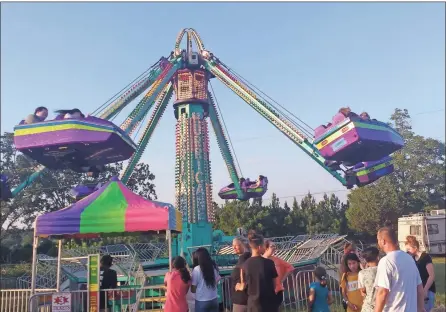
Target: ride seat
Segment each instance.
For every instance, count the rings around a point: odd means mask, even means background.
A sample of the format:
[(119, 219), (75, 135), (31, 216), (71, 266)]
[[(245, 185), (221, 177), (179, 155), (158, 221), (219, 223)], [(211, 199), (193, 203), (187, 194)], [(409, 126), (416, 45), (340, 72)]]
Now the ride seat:
[(335, 125), (340, 123), (346, 119), (346, 117), (341, 113), (337, 113), (332, 119), (332, 124)]
[(325, 125), (321, 125), (317, 127), (314, 132), (314, 137), (317, 138), (324, 134), (325, 133), (327, 129)]

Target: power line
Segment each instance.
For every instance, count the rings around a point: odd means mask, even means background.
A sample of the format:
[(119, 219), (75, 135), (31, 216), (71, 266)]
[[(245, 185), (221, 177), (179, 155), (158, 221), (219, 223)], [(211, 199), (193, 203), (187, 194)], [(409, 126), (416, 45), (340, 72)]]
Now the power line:
[[(330, 190), (315, 192), (310, 192), (293, 195), (276, 197), (277, 199), (281, 199), (299, 197), (304, 197), (308, 195), (308, 194), (315, 195), (325, 194), (330, 193), (349, 192), (351, 190), (343, 189), (340, 189), (336, 190)], [(271, 196), (270, 198), (262, 199), (263, 201), (267, 201), (272, 200)]]
[(415, 115), (429, 114), (434, 113), (445, 111), (444, 107), (443, 109), (439, 109), (431, 111), (425, 111), (414, 114)]

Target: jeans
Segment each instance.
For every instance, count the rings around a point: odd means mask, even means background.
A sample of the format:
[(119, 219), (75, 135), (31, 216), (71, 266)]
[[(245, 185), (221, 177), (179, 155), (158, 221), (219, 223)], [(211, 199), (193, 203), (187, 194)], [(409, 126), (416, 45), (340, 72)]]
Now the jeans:
[(215, 298), (215, 299), (208, 301), (195, 301), (195, 312), (219, 312), (219, 309), (218, 298)]
[(435, 303), (435, 293), (431, 292), (433, 291), (428, 291), (428, 296), (425, 300), (424, 304), (426, 312), (430, 312), (433, 308)]

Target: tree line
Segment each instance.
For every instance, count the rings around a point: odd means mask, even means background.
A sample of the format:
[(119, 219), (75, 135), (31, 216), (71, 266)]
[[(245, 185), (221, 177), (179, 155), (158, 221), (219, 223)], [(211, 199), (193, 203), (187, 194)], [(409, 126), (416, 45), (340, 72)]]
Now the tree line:
[[(234, 235), (237, 228), (255, 229), (270, 237), (303, 234), (329, 233), (375, 235), (377, 229), (387, 222), (395, 224), (401, 215), (444, 208), (445, 198), (445, 143), (439, 140), (418, 135), (412, 130), (410, 113), (404, 109), (395, 109), (389, 122), (404, 138), (406, 144), (404, 148), (394, 154), (395, 172), (370, 185), (352, 190), (348, 195), (348, 200), (344, 203), (334, 194), (326, 194), (318, 201), (310, 192), (299, 201), (295, 197), (290, 203), (286, 202), (281, 203), (277, 195), (273, 193), (269, 204), (265, 205), (260, 198), (244, 202), (236, 201), (227, 201), (221, 205), (214, 203), (216, 210), (216, 220), (214, 228), (219, 229), (229, 235)], [(69, 195), (70, 188), (78, 184), (91, 181), (83, 175), (65, 171), (47, 171), (24, 191), (11, 201), (1, 203), (0, 263), (13, 260), (17, 262), (30, 260), (32, 223), (38, 214), (55, 210), (73, 203), (73, 198)], [(26, 179), (37, 167), (36, 163), (14, 149), (12, 133), (3, 133), (0, 145), (2, 172), (10, 177), (11, 185), (15, 186)], [(136, 193), (150, 199), (156, 199), (154, 180), (155, 176), (150, 171), (149, 164), (139, 163), (128, 184), (129, 188)], [(146, 236), (107, 239), (100, 242), (87, 242), (89, 244), (100, 244), (151, 240)], [(107, 170), (100, 176), (99, 181), (105, 182), (122, 170), (122, 162), (108, 166)], [(39, 251), (43, 253), (55, 253), (54, 247), (50, 241), (43, 241)], [(67, 243), (69, 248), (86, 242), (75, 241)]]

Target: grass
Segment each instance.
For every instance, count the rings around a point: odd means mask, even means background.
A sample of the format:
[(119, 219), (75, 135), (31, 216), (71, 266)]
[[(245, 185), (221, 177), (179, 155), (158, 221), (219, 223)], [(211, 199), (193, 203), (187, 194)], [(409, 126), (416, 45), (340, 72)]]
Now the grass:
[(435, 306), (437, 307), (441, 306), (445, 307), (446, 305), (446, 258), (444, 257), (434, 257), (433, 260), (435, 273), (436, 293), (436, 302)]

